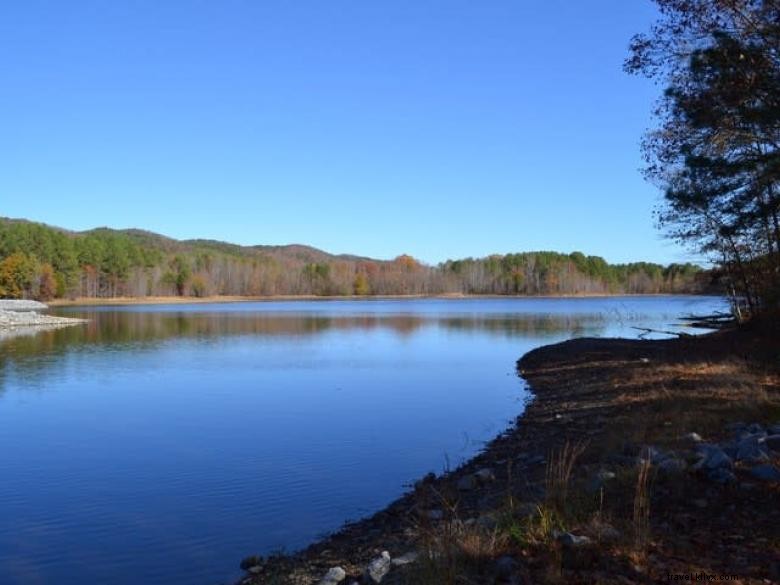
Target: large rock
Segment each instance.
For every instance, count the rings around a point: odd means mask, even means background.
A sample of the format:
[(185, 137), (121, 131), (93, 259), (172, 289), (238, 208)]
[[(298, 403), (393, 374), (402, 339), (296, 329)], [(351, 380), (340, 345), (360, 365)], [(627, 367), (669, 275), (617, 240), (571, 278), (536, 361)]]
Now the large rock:
[(735, 460), (748, 463), (761, 463), (768, 460), (766, 453), (761, 448), (759, 436), (753, 435), (740, 440), (736, 445), (736, 451)]
[(658, 466), (659, 472), (668, 475), (676, 475), (686, 470), (687, 466), (686, 461), (675, 457), (671, 457), (660, 462)]
[(701, 444), (697, 446), (696, 450), (699, 455), (700, 459), (694, 466), (695, 469), (699, 469), (712, 470), (721, 468), (728, 469), (733, 469), (733, 461), (718, 445), (708, 444)]
[(418, 557), (418, 552), (408, 552), (398, 557), (392, 558), (391, 562), (392, 566), (401, 566), (413, 563), (417, 561)]
[(370, 562), (366, 570), (366, 576), (370, 583), (380, 583), (390, 570), (391, 566), (391, 557), (387, 551), (383, 551), (380, 556)]
[(586, 491), (590, 493), (598, 493), (605, 485), (605, 484), (616, 477), (616, 473), (606, 470), (600, 470), (590, 477), (585, 486)]
[(758, 465), (750, 469), (750, 474), (757, 479), (769, 482), (780, 482), (780, 471), (774, 466), (765, 464), (763, 465)]
[(773, 451), (780, 452), (780, 433), (767, 436), (764, 440), (764, 445)]
[(715, 469), (710, 470), (707, 475), (709, 479), (717, 483), (722, 484), (731, 484), (736, 483), (737, 479), (734, 473), (729, 469), (724, 467), (720, 467)]
[(346, 573), (344, 569), (340, 567), (333, 567), (327, 572), (323, 578), (319, 583), (319, 585), (337, 585), (343, 581), (346, 577)]
[(461, 491), (470, 491), (474, 489), (478, 486), (479, 481), (474, 474), (470, 474), (460, 478), (457, 483), (457, 489)]
[(702, 437), (697, 433), (695, 432), (691, 432), (687, 434), (682, 438), (695, 443), (699, 443), (703, 441)]
[(492, 482), (496, 480), (495, 474), (492, 469), (488, 468), (483, 468), (474, 473), (474, 477), (481, 483), (483, 484)]
[(590, 539), (586, 536), (582, 535), (577, 535), (570, 532), (565, 532), (567, 533), (560, 534), (557, 539), (564, 547), (576, 548), (577, 547), (584, 546), (590, 543)]

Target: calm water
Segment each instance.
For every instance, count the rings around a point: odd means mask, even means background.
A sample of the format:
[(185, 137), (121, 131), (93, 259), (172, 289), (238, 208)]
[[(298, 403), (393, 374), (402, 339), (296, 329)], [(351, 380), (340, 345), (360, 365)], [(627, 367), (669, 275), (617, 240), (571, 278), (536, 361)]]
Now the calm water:
[(516, 359), (533, 347), (576, 336), (638, 336), (631, 326), (674, 328), (680, 315), (726, 309), (721, 299), (697, 297), (282, 302), (68, 309), (59, 312), (91, 318), (89, 325), (0, 340), (0, 584), (214, 584), (234, 581), (239, 560), (247, 554), (295, 549), (350, 520), (376, 511), (404, 491), (404, 486), (429, 471), (439, 472), (474, 454), (522, 411), (527, 392), (514, 370)]

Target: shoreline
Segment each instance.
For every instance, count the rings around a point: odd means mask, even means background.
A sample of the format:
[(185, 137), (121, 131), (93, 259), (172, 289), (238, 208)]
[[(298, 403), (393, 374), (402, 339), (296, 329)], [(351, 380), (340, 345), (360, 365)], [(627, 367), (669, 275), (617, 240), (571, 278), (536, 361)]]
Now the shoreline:
[(35, 332), (61, 328), (85, 323), (89, 320), (79, 318), (65, 317), (39, 313), (49, 308), (44, 304), (32, 301), (26, 301), (0, 300), (0, 336), (6, 338), (10, 336), (30, 334)]
[(340, 300), (349, 301), (440, 299), (444, 300), (481, 299), (585, 299), (628, 297), (633, 298), (675, 296), (720, 296), (688, 293), (652, 293), (578, 294), (556, 295), (501, 295), (448, 293), (433, 295), (344, 295), (332, 296), (298, 295), (245, 296), (233, 295), (198, 297), (165, 296), (161, 297), (123, 297), (103, 298), (81, 297), (73, 299), (54, 299), (46, 302), (50, 307), (146, 305), (175, 304), (202, 304), (289, 301), (336, 301)]
[[(399, 584), (438, 583), (446, 552), (435, 551), (446, 535), (499, 534), (508, 516), (520, 518), (518, 525), (530, 530), (531, 518), (545, 508), (550, 497), (545, 469), (553, 456), (570, 445), (586, 445), (572, 472), (572, 483), (579, 491), (607, 468), (612, 477), (635, 473), (635, 455), (625, 455), (629, 446), (649, 445), (682, 453), (690, 447), (680, 442), (685, 433), (696, 432), (710, 440), (723, 438), (727, 424), (743, 416), (767, 424), (780, 423), (780, 388), (776, 358), (779, 347), (775, 331), (766, 342), (765, 333), (733, 328), (691, 338), (648, 340), (582, 338), (536, 348), (518, 359), (518, 374), (527, 381), (533, 398), (511, 426), (486, 445), (484, 450), (455, 470), (437, 477), (430, 473), (415, 484), (413, 489), (370, 517), (359, 520), (293, 554), (245, 558), (241, 567), (250, 571), (238, 582), (245, 585), (273, 582), (297, 584), (317, 584), (329, 570), (340, 567), (348, 577), (345, 584), (373, 582), (363, 576), (368, 565), (386, 550), (392, 559), (427, 552), (418, 562), (394, 566), (384, 583)], [(651, 582), (666, 578), (666, 571), (686, 573), (695, 565), (711, 573), (729, 573), (728, 556), (695, 552), (686, 544), (692, 535), (709, 540), (707, 549), (728, 550), (752, 561), (740, 568), (743, 583), (758, 583), (780, 571), (780, 544), (773, 537), (780, 507), (777, 487), (759, 492), (739, 469), (739, 481), (750, 488), (741, 499), (723, 491), (698, 473), (684, 472), (684, 490), (662, 478), (654, 489), (660, 501), (653, 499), (649, 549), (640, 558), (630, 543), (631, 519), (622, 517), (625, 497), (633, 496), (633, 484), (609, 494), (609, 529), (620, 535), (616, 542), (602, 543), (588, 523), (568, 519), (562, 529), (575, 530), (593, 545), (587, 550), (600, 560), (567, 566), (570, 550), (549, 535), (521, 546), (509, 539), (500, 551), (491, 549), (479, 563), (457, 565), (477, 582), (492, 572), (509, 551), (516, 582), (549, 583), (550, 569), (574, 583), (592, 583), (618, 575), (626, 582)], [(668, 517), (684, 516), (693, 528), (668, 534)], [(751, 389), (735, 399), (720, 387), (735, 382)], [(706, 493), (712, 509), (690, 505), (696, 493)], [(749, 545), (750, 536), (771, 543), (757, 551)], [(733, 502), (719, 510), (719, 498), (733, 498)], [(633, 461), (626, 469), (615, 463), (622, 458)], [(745, 533), (735, 541), (727, 539), (732, 532)], [(751, 510), (760, 501), (766, 506)], [(689, 403), (696, 394), (695, 408)]]

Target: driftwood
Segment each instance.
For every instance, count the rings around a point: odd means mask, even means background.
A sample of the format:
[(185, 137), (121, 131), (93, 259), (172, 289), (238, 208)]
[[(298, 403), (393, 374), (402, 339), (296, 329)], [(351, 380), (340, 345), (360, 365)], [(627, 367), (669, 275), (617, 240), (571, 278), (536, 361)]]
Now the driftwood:
[(645, 336), (651, 333), (657, 333), (669, 335), (676, 336), (680, 338), (689, 338), (694, 337), (693, 335), (685, 332), (678, 332), (666, 330), (655, 329), (642, 327), (637, 327), (635, 326), (631, 329), (635, 329), (645, 332), (639, 335), (639, 339), (644, 339)]

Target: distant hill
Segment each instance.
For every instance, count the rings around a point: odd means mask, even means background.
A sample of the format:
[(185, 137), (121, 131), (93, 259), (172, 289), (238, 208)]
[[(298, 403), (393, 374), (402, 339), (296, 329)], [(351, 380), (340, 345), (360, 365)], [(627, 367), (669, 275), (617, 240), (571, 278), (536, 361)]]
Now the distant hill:
[(78, 232), (20, 219), (0, 218), (0, 297), (48, 299), (58, 297), (112, 297), (244, 295), (249, 296), (296, 295), (391, 295), (466, 294), (530, 295), (648, 293), (697, 293), (711, 286), (709, 273), (692, 264), (673, 264), (666, 266), (650, 263), (609, 264), (602, 258), (581, 253), (531, 252), (452, 260), (431, 267), (405, 254), (389, 261), (353, 255), (336, 255), (301, 244), (244, 246), (207, 239), (178, 240), (141, 229), (116, 230), (104, 227)]

